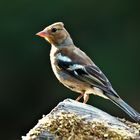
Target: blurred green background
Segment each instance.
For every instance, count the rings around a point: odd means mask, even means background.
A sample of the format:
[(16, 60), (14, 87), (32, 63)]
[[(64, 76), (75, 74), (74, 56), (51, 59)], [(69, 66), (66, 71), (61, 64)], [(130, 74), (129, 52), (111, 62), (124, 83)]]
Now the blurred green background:
[[(76, 45), (86, 52), (102, 70), (107, 76), (118, 93), (126, 101), (138, 111), (140, 112), (140, 31), (140, 1), (134, 0), (112, 0), (108, 1), (88, 0), (84, 1), (78, 0), (77, 1), (71, 0), (72, 1), (61, 0), (57, 1), (53, 0), (44, 0), (40, 1), (26, 0), (21, 1), (19, 0), (7, 1), (9, 0), (4, 0), (0, 2), (0, 33), (1, 37), (0, 54), (0, 108), (1, 111), (0, 116), (0, 126), (1, 124), (0, 133), (1, 137), (5, 140), (16, 140), (21, 139), (21, 136), (26, 134), (38, 121), (43, 115), (48, 113), (61, 101), (67, 98), (75, 99), (78, 95), (69, 90), (59, 83), (51, 70), (49, 57), (50, 45), (43, 39), (34, 35), (47, 26), (57, 21), (61, 21), (64, 22), (65, 26), (70, 33)], [(91, 97), (88, 103), (104, 110), (114, 115), (128, 118), (126, 114), (124, 113), (109, 101), (96, 96), (91, 96)]]

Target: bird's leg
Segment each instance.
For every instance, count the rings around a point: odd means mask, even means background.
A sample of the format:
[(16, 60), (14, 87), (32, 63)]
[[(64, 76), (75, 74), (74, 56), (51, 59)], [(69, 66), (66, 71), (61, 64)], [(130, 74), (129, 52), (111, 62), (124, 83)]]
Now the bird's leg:
[(83, 94), (82, 94), (76, 98), (76, 101), (78, 101), (85, 95)]
[(87, 94), (85, 93), (83, 97), (84, 101), (82, 102), (86, 104), (89, 98), (89, 94)]

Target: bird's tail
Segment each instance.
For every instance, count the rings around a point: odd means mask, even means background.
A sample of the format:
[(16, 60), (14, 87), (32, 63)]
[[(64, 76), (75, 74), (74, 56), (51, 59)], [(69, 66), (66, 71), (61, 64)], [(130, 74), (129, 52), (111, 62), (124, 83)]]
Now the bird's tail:
[(133, 119), (138, 123), (140, 123), (140, 114), (136, 111), (130, 106), (119, 97), (116, 97), (109, 94), (107, 94), (107, 97), (114, 103), (119, 107)]

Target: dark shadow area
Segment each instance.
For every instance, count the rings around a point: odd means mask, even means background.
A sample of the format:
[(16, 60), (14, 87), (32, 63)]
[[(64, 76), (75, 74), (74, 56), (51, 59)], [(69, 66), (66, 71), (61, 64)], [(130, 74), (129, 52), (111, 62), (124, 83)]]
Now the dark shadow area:
[[(126, 101), (138, 111), (140, 112), (140, 65), (140, 7), (139, 9), (140, 1), (123, 1), (119, 0), (113, 1), (82, 1), (78, 0), (64, 1), (65, 0), (57, 1), (50, 0), (36, 1), (29, 0), (19, 1), (15, 0), (11, 1), (4, 0), (6, 1), (1, 1), (0, 8), (0, 18), (1, 16), (0, 33), (1, 36), (0, 41), (0, 109), (1, 138), (8, 140), (18, 140), (30, 130), (44, 114), (48, 114), (59, 102), (67, 98), (76, 98), (79, 94), (73, 92), (67, 89), (57, 81), (51, 69), (49, 56), (50, 46), (45, 40), (34, 35), (46, 26), (55, 22), (60, 21), (64, 22), (66, 28), (70, 33), (76, 45), (86, 52), (103, 71), (111, 82), (114, 88), (122, 98)], [(116, 116), (129, 118), (124, 113), (109, 101), (99, 98), (92, 95), (88, 103), (106, 111), (111, 114)]]

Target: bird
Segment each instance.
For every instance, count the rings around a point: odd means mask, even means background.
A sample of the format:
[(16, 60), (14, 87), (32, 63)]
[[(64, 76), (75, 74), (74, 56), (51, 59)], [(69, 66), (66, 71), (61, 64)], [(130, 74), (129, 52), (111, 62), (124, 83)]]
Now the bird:
[(76, 47), (69, 33), (65, 28), (63, 22), (56, 22), (48, 26), (41, 31), (36, 34), (37, 35), (44, 38), (48, 42), (51, 44), (50, 59), (52, 69), (55, 75), (60, 82), (61, 83), (72, 91), (80, 93), (76, 101), (79, 101), (82, 97), (83, 99), (83, 103), (87, 103), (90, 94), (92, 94), (100, 96), (111, 101), (119, 107), (135, 121), (135, 122), (140, 123), (140, 114), (136, 111), (121, 98), (113, 88), (111, 84), (107, 78), (104, 74), (87, 55), (87, 54), (80, 49), (80, 48)]

